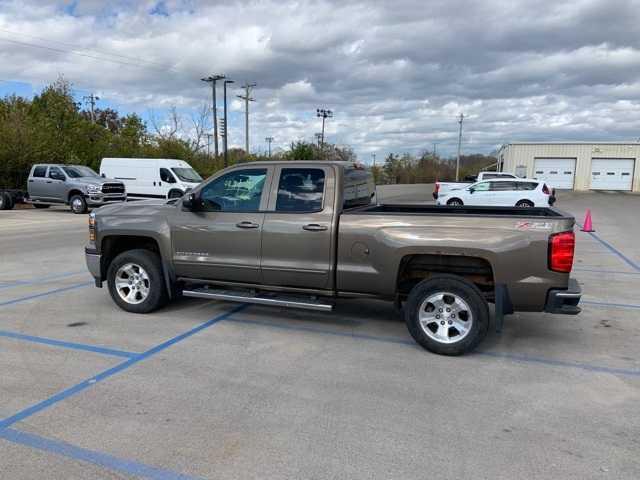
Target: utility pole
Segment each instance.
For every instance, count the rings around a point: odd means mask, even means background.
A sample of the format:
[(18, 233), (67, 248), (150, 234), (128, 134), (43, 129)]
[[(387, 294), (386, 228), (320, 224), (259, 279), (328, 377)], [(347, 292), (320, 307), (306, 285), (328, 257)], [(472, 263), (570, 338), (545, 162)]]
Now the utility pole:
[(211, 138), (214, 136), (210, 133), (206, 133), (207, 143), (207, 157), (209, 160), (210, 156), (210, 150)]
[(208, 77), (202, 78), (201, 80), (208, 83), (211, 83), (212, 91), (212, 111), (214, 131), (213, 135), (214, 137), (214, 150), (216, 159), (219, 153), (218, 146), (218, 135), (217, 114), (216, 91), (216, 84), (217, 80), (225, 79), (225, 75), (216, 74)]
[(95, 107), (96, 101), (100, 99), (100, 98), (91, 93), (91, 94), (87, 96), (83, 96), (83, 100), (88, 101), (90, 105), (90, 110), (91, 122), (95, 124)]
[(433, 158), (436, 159), (437, 152), (436, 147), (437, 149), (437, 143), (434, 142), (433, 145)]
[(459, 130), (458, 147), (457, 151), (456, 174), (456, 183), (459, 179), (459, 175), (460, 161), (461, 152), (462, 132), (462, 128), (464, 117), (463, 113), (460, 113), (459, 120), (458, 119), (459, 126)]
[(371, 155), (373, 160), (373, 168), (377, 167), (376, 166), (376, 154), (374, 151)]
[(268, 157), (271, 158), (271, 144), (275, 137), (269, 136), (265, 138), (265, 140), (268, 144)]
[(237, 95), (237, 97), (245, 101), (245, 151), (248, 156), (249, 153), (249, 102), (255, 101), (255, 99), (250, 97), (250, 93), (253, 88), (258, 84), (255, 83), (247, 83), (241, 87), (245, 89), (245, 95)]
[(224, 168), (228, 167), (228, 132), (227, 109), (227, 85), (234, 82), (233, 80), (229, 80), (225, 79), (223, 83), (224, 97), (224, 127), (225, 125), (224, 132), (223, 140), (224, 150)]
[(319, 132), (314, 134), (318, 147), (319, 148), (320, 148), (322, 136), (322, 133)]
[(325, 132), (325, 120), (328, 118), (332, 118), (334, 113), (330, 110), (317, 108), (317, 117), (321, 117), (322, 119), (321, 146), (320, 144), (321, 150), (324, 146)]

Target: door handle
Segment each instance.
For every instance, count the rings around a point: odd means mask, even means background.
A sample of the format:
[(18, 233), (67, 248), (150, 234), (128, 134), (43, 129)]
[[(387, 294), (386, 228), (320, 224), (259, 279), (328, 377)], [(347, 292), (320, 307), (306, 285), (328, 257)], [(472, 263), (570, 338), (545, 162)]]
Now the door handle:
[(32, 180), (28, 180), (29, 183), (33, 183), (35, 181), (31, 179)]
[(305, 230), (310, 231), (325, 231), (329, 228), (328, 227), (324, 225), (314, 224), (308, 224), (301, 227)]
[(243, 221), (236, 224), (236, 227), (244, 229), (252, 229), (259, 228), (259, 224), (248, 221)]

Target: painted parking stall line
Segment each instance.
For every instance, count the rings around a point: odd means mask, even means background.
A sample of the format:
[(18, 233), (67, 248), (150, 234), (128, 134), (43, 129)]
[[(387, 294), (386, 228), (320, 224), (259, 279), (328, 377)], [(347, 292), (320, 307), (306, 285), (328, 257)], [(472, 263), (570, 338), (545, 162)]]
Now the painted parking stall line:
[(89, 388), (94, 385), (123, 371), (134, 365), (207, 328), (221, 321), (226, 319), (247, 307), (247, 304), (242, 304), (203, 323), (144, 352), (79, 383), (17, 413), (0, 421), (0, 431), (37, 413), (48, 408), (65, 399)]
[[(603, 239), (594, 232), (583, 232), (586, 233), (596, 240), (608, 250), (619, 258), (637, 272), (640, 272), (640, 265), (629, 258), (623, 253), (608, 242)], [(582, 225), (577, 225), (582, 229)]]
[(56, 280), (82, 274), (87, 274), (86, 270), (82, 270), (80, 271), (67, 272), (65, 273), (52, 275), (38, 278), (39, 279), (27, 280), (18, 280), (13, 282), (5, 281), (0, 284), (0, 290), (2, 290), (24, 286), (41, 284), (49, 282), (52, 280)]
[(96, 465), (114, 471), (137, 477), (158, 480), (196, 480), (200, 478), (177, 473), (167, 470), (154, 467), (135, 461), (120, 458), (107, 454), (75, 446), (66, 442), (46, 438), (33, 434), (10, 428), (0, 429), (0, 438), (10, 442), (79, 461)]
[(38, 298), (45, 297), (59, 293), (65, 292), (76, 289), (93, 285), (93, 282), (84, 282), (82, 283), (76, 284), (47, 291), (39, 293), (4, 301), (0, 301), (0, 306), (5, 306), (20, 303), (34, 299)]
[(0, 330), (0, 337), (40, 344), (69, 349), (78, 350), (124, 358), (131, 358), (136, 357), (139, 353), (92, 345), (64, 341), (42, 337), (34, 336), (13, 332)]

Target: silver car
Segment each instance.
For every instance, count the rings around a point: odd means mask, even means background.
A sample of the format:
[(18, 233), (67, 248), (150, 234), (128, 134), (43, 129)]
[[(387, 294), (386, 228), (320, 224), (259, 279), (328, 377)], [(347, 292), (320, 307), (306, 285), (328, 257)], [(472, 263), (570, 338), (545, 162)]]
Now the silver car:
[(74, 213), (86, 213), (88, 209), (98, 207), (110, 203), (127, 201), (124, 183), (115, 180), (101, 177), (89, 167), (77, 165), (45, 164), (37, 164), (32, 167), (28, 181), (28, 191), (30, 200), (36, 208), (47, 208), (53, 204), (68, 204)]

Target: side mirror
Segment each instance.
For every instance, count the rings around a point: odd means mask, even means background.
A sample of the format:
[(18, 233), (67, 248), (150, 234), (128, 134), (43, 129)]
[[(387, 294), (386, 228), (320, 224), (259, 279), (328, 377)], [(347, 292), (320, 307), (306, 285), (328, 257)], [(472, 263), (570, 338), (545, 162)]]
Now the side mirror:
[(475, 188), (469, 188), (469, 191), (472, 195), (475, 191)]
[(102, 178), (106, 178), (106, 177), (105, 173), (102, 173), (101, 176)]
[(182, 202), (182, 206), (186, 209), (192, 211), (197, 211), (201, 205), (201, 201), (196, 193), (189, 193), (188, 195), (184, 196)]

